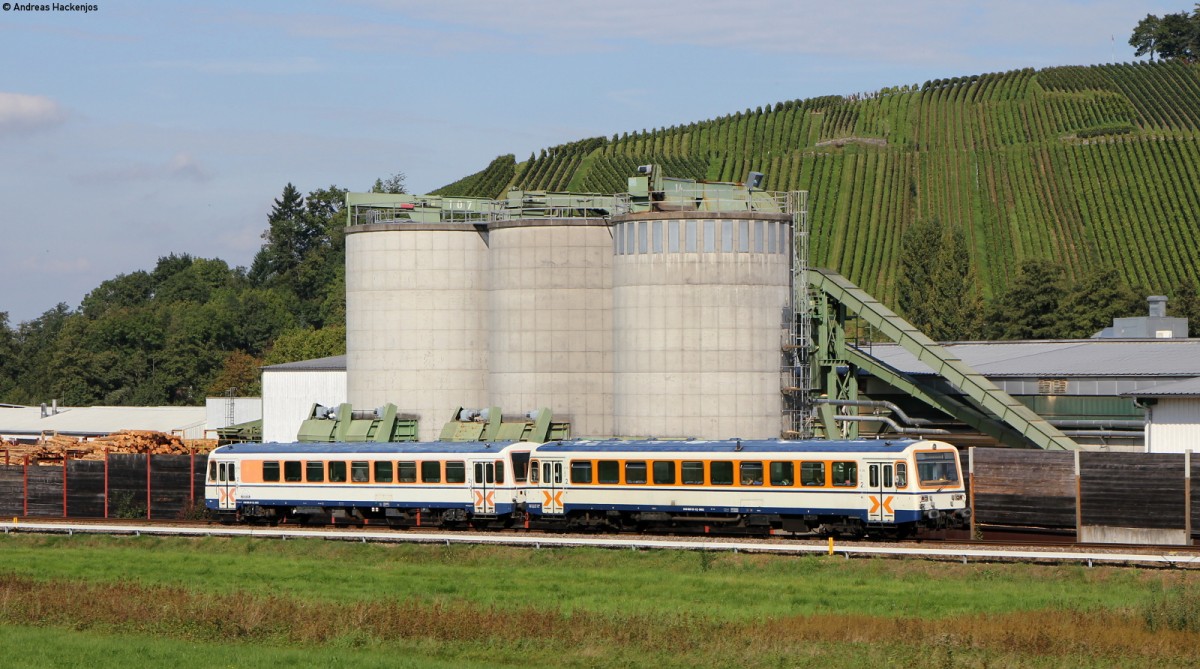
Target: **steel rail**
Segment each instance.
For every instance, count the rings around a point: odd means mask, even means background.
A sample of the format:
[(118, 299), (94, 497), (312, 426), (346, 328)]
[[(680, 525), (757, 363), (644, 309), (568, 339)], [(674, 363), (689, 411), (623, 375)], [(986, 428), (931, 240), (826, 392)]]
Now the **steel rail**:
[(840, 555), (849, 560), (852, 556), (883, 557), (905, 557), (957, 561), (1040, 561), (1061, 562), (1135, 564), (1179, 568), (1200, 568), (1200, 554), (1189, 551), (1175, 551), (1165, 546), (1159, 552), (1104, 552), (1100, 551), (1005, 549), (862, 546), (829, 541), (779, 544), (717, 540), (690, 541), (620, 537), (591, 537), (504, 535), (458, 532), (452, 534), (390, 530), (386, 531), (295, 529), (255, 527), (203, 527), (153, 526), (115, 523), (89, 524), (22, 522), (0, 522), (5, 534), (16, 532), (44, 533), (224, 537), (250, 537), (280, 539), (314, 538), (345, 541), (519, 546), (536, 548), (585, 547), (614, 549), (679, 550), (763, 553), (788, 555), (809, 554)]

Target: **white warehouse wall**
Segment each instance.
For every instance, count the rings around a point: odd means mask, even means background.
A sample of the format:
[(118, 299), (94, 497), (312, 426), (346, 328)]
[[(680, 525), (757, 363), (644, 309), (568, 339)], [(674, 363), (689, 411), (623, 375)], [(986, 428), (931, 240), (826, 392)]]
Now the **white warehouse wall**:
[(1200, 452), (1200, 398), (1183, 398), (1159, 397), (1157, 403), (1149, 407), (1145, 441), (1147, 452), (1158, 453), (1181, 453), (1187, 450)]
[(278, 370), (264, 369), (262, 376), (263, 396), (262, 404), (263, 442), (295, 442), (300, 427), (314, 403), (335, 407), (347, 401), (347, 373), (343, 371), (321, 370)]

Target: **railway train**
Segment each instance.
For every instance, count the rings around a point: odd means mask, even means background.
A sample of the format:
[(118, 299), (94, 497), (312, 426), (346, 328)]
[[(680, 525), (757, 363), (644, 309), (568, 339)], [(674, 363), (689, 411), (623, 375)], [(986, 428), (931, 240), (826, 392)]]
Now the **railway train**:
[(205, 489), (206, 507), (228, 522), (379, 523), (397, 527), (452, 527), (614, 531), (677, 531), (857, 536), (885, 534), (903, 536), (921, 528), (963, 526), (970, 516), (956, 447), (932, 440), (891, 439), (834, 441), (738, 440), (706, 441), (628, 440), (577, 440), (545, 442), (307, 443), (243, 443), (218, 447), (209, 456)]

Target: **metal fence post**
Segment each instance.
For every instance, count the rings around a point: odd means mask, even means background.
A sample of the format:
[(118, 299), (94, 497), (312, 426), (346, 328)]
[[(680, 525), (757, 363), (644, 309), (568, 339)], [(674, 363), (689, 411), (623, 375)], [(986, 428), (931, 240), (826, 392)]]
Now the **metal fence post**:
[(146, 483), (147, 487), (146, 498), (146, 503), (147, 507), (146, 512), (146, 516), (147, 520), (151, 520), (151, 501), (152, 497), (151, 492), (151, 455), (147, 450), (146, 457)]
[(103, 492), (104, 506), (103, 517), (108, 520), (109, 516), (109, 449), (105, 448), (104, 454), (103, 487)]
[(1080, 458), (1081, 452), (1077, 449), (1074, 453), (1075, 485), (1075, 506), (1076, 542), (1081, 541), (1082, 529), (1081, 487), (1081, 469)]

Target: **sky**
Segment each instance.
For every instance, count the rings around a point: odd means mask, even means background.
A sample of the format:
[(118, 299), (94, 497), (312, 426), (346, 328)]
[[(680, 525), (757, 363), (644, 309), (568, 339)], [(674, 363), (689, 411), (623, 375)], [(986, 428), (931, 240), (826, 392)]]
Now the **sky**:
[(108, 278), (154, 267), (159, 258), (176, 252), (248, 267), (261, 244), (272, 202), (289, 182), (305, 193), (332, 185), (365, 192), (377, 178), (404, 173), (410, 193), (428, 192), (484, 168), (496, 156), (511, 153), (522, 161), (534, 151), (577, 139), (684, 124), (791, 99), (866, 92), (933, 79), (1023, 68), (1133, 61), (1128, 35), (1141, 17), (1191, 10), (1192, 0), (1170, 2), (1038, 0), (934, 0), (813, 2), (806, 0), (556, 0), (161, 1), (97, 0), (38, 10), (12, 0), (0, 0), (0, 303), (13, 327), (63, 303), (74, 310), (86, 294)]

